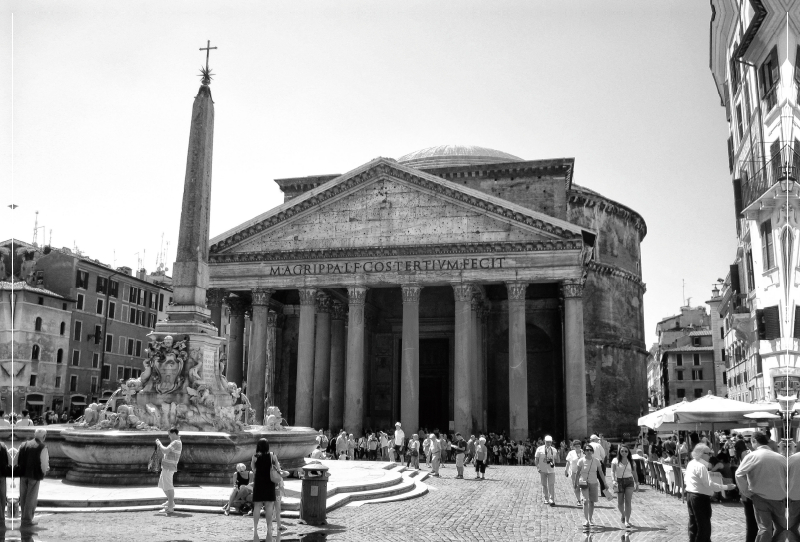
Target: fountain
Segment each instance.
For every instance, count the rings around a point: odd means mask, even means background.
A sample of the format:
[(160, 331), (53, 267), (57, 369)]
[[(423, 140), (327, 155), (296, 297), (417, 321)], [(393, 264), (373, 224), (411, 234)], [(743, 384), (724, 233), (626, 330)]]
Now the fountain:
[[(115, 394), (125, 394), (125, 403), (112, 412), (109, 408), (94, 404), (86, 408), (83, 421), (79, 424), (47, 426), (47, 443), (54, 474), (66, 476), (68, 481), (98, 485), (134, 485), (155, 484), (160, 474), (147, 471), (147, 466), (157, 438), (166, 441), (168, 428), (179, 428), (184, 448), (174, 482), (198, 484), (229, 484), (233, 482), (237, 462), (249, 464), (259, 438), (267, 438), (285, 470), (298, 470), (316, 446), (316, 432), (310, 428), (283, 426), (279, 409), (270, 406), (266, 425), (248, 424), (254, 417), (249, 401), (235, 382), (228, 382), (225, 375), (225, 361), (219, 352), (223, 342), (206, 306), (206, 292), (208, 285), (208, 251), (214, 108), (210, 90), (211, 73), (206, 63), (201, 85), (193, 105), (176, 262), (173, 267), (174, 302), (167, 310), (167, 320), (159, 321), (151, 334), (142, 376), (123, 382)], [(21, 439), (32, 438), (34, 428), (14, 429), (15, 442), (10, 443), (11, 429), (0, 430), (0, 438), (17, 448)]]

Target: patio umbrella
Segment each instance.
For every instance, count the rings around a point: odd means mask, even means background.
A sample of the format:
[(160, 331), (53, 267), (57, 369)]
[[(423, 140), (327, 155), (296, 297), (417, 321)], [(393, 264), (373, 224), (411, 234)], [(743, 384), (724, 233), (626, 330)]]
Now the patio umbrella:
[(778, 405), (773, 403), (748, 403), (715, 396), (710, 393), (693, 401), (680, 403), (674, 411), (665, 414), (664, 422), (683, 423), (699, 423), (742, 422), (747, 420), (744, 415), (756, 412), (776, 413), (779, 409)]
[(685, 397), (683, 402), (674, 405), (670, 405), (664, 408), (639, 418), (638, 423), (639, 426), (645, 426), (654, 429), (660, 428), (667, 420), (674, 421), (674, 411), (686, 402)]

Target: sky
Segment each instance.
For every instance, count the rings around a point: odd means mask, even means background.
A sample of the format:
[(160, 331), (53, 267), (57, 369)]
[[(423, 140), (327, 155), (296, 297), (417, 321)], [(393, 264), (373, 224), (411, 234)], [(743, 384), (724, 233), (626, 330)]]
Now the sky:
[(5, 0), (0, 7), (0, 237), (31, 241), (38, 210), (38, 241), (75, 249), (110, 265), (155, 268), (160, 251), (170, 269), (175, 258), (192, 102), (198, 88), (207, 40), (219, 48), (211, 52), (215, 116), (210, 236), (219, 234), (283, 202), (282, 194), (272, 179), (346, 172), (380, 155), (395, 158), (419, 149), (442, 144), (480, 145), (528, 159), (575, 157), (574, 181), (638, 211), (649, 230), (642, 243), (646, 342), (654, 343), (656, 322), (678, 312), (688, 297), (694, 306), (708, 300), (713, 283), (724, 276), (735, 256), (736, 240), (732, 192), (726, 157), (727, 121), (709, 69), (709, 3), (694, 0), (651, 2), (613, 0), (355, 1), (203, 1), (138, 2)]

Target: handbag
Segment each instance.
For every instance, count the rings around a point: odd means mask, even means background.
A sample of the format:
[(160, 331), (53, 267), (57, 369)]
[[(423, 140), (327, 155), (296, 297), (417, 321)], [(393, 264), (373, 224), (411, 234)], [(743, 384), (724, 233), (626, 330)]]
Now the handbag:
[(270, 472), (270, 479), (272, 483), (278, 485), (282, 482), (282, 477), (275, 464), (273, 460), (272, 454), (270, 454), (271, 465)]
[(148, 471), (153, 472), (159, 472), (161, 469), (162, 455), (159, 447), (157, 443), (148, 463)]
[[(580, 472), (577, 478), (577, 484), (578, 488), (583, 489), (587, 489), (589, 484), (588, 479), (588, 473), (586, 480), (581, 479), (581, 475), (583, 471)], [(593, 459), (591, 464), (590, 465), (590, 471), (594, 463), (594, 459)], [(585, 463), (584, 466), (585, 468)], [(598, 479), (599, 481), (599, 476)]]

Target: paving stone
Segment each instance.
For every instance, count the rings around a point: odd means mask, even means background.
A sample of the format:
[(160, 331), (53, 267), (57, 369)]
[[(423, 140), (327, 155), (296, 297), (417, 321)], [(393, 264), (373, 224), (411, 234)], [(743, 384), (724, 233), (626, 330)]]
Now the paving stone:
[[(628, 538), (620, 527), (616, 503), (602, 499), (595, 511), (595, 522), (602, 526), (588, 537), (582, 533), (583, 511), (577, 507), (568, 480), (559, 473), (556, 486), (557, 507), (542, 504), (538, 472), (533, 467), (489, 466), (486, 481), (474, 481), (474, 470), (466, 469), (467, 479), (455, 480), (455, 469), (449, 465), (441, 471), (443, 478), (428, 477), (425, 481), (434, 490), (419, 498), (406, 501), (339, 508), (328, 514), (329, 525), (322, 528), (300, 525), (293, 518), (283, 521), (289, 527), (280, 540), (326, 540), (334, 542), (361, 542), (378, 540), (382, 542), (471, 541), (567, 541), (596, 542), (618, 540), (636, 542), (682, 542), (686, 540), (687, 513), (685, 504), (679, 498), (664, 495), (646, 485), (634, 498), (632, 521), (636, 527)], [(138, 540), (216, 542), (252, 540), (252, 518), (182, 512), (167, 517), (163, 512), (141, 512), (86, 514), (79, 513), (42, 515), (35, 539), (42, 542), (99, 540), (105, 539), (121, 542)], [(713, 504), (713, 540), (741, 540), (744, 527), (743, 506), (738, 503)], [(8, 531), (6, 539), (11, 540), (20, 535), (16, 531)], [(263, 540), (267, 532), (262, 519), (259, 531)], [(310, 538), (314, 533), (325, 534), (324, 538)]]

